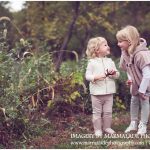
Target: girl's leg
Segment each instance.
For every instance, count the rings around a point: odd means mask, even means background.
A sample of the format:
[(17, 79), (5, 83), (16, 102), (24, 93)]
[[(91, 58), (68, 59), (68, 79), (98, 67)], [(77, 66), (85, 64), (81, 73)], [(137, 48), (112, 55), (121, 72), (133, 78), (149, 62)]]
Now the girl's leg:
[(130, 109), (131, 123), (130, 124), (125, 131), (125, 133), (127, 133), (134, 130), (137, 130), (138, 114), (139, 114), (139, 98), (136, 96), (132, 96), (130, 105)]
[(104, 130), (108, 128), (111, 128), (112, 118), (112, 113), (113, 99), (113, 94), (108, 94), (110, 95), (106, 95), (104, 98), (103, 111), (103, 128)]
[(102, 129), (101, 112), (102, 114), (102, 102), (100, 98), (98, 97), (100, 96), (97, 96), (91, 95), (92, 104), (93, 114), (93, 122), (94, 130), (95, 132)]
[(132, 96), (131, 100), (130, 109), (131, 121), (136, 121), (137, 123), (138, 119), (139, 109), (140, 101), (138, 96)]
[(149, 98), (145, 99), (147, 100), (140, 99), (141, 105), (141, 120), (138, 127), (138, 130), (137, 134), (141, 134), (142, 135), (146, 133), (147, 131), (147, 124), (149, 116)]
[(147, 125), (148, 120), (149, 116), (149, 98), (145, 100), (140, 100), (141, 104), (141, 122), (146, 125)]

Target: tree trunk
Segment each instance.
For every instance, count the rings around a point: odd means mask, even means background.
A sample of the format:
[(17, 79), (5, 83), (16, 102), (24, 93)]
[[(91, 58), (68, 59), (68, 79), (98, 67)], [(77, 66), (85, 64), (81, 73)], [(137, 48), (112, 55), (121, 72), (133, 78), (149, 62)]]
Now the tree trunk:
[[(72, 36), (72, 32), (76, 21), (78, 16), (80, 3), (78, 0), (73, 6), (74, 6), (74, 14), (72, 20), (72, 21), (69, 26), (67, 34), (60, 49), (61, 50), (66, 50), (67, 48), (67, 46)], [(59, 70), (62, 60), (64, 52), (63, 51), (61, 52), (60, 53), (58, 57), (58, 62), (56, 64), (56, 71), (60, 71)]]

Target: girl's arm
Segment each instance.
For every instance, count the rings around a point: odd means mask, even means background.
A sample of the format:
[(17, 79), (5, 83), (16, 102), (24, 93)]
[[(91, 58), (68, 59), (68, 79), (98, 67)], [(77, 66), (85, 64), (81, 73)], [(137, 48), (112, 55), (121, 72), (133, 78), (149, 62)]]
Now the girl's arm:
[(92, 65), (90, 61), (89, 62), (86, 69), (85, 77), (87, 81), (93, 82), (94, 80), (94, 76), (92, 72), (93, 67), (92, 66)]
[(127, 71), (127, 76), (128, 78), (126, 82), (126, 85), (129, 86), (132, 84), (132, 80), (131, 77)]
[(146, 65), (148, 66), (145, 66), (142, 70), (143, 77), (139, 88), (139, 92), (142, 96), (142, 93), (144, 95), (145, 94), (148, 87), (150, 83), (150, 65)]
[(105, 74), (103, 75), (93, 75), (93, 67), (91, 63), (89, 62), (87, 67), (85, 76), (86, 80), (91, 81), (89, 82), (94, 82), (100, 80), (104, 80), (106, 78)]
[(128, 80), (132, 80), (131, 77), (127, 71), (127, 74)]
[(111, 59), (111, 64), (112, 70), (108, 70), (108, 71), (113, 72), (115, 73), (113, 75), (109, 75), (109, 77), (115, 79), (119, 78), (120, 74), (118, 70), (116, 68), (115, 64)]
[(103, 80), (106, 78), (106, 75), (98, 75), (94, 77), (94, 82), (100, 80), (98, 81)]

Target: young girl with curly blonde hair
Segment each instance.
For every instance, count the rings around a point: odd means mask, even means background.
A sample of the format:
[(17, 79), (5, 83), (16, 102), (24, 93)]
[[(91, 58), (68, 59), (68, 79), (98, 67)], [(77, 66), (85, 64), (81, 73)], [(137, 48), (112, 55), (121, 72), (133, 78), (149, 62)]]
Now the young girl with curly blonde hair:
[(101, 37), (97, 37), (90, 39), (88, 42), (86, 53), (89, 59), (89, 60), (86, 71), (86, 75), (85, 75), (87, 80), (90, 81), (90, 85), (89, 85), (92, 103), (93, 115), (93, 124), (96, 137), (97, 136), (102, 136), (103, 132), (103, 131), (110, 134), (114, 134), (115, 132), (112, 128), (111, 130), (112, 114), (113, 98), (113, 94), (114, 92), (115, 94), (116, 90), (114, 79), (118, 78), (119, 77), (119, 73), (116, 68), (114, 63), (111, 58), (107, 58), (106, 56), (110, 54), (110, 48), (105, 38)]

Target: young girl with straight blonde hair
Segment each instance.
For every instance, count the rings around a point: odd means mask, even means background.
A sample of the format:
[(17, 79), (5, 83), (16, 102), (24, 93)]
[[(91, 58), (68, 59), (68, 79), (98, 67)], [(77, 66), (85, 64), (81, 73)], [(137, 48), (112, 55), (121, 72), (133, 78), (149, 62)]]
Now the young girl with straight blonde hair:
[[(116, 36), (118, 41), (118, 46), (121, 48), (122, 52), (120, 62), (120, 68), (127, 72), (128, 78), (127, 84), (128, 83), (130, 83), (130, 90), (132, 97), (131, 96), (130, 112), (131, 118), (131, 122), (129, 126), (125, 131), (125, 133), (127, 133), (133, 130), (136, 130), (138, 135), (139, 134), (141, 135), (146, 133), (147, 131), (147, 124), (149, 116), (149, 100), (150, 84), (150, 50), (148, 50), (146, 40), (140, 37), (138, 30), (133, 26), (129, 25), (117, 32)], [(139, 109), (141, 106), (141, 119), (138, 126), (138, 119)]]
[(102, 136), (103, 131), (110, 134), (114, 134), (115, 132), (112, 128), (111, 130), (112, 115), (113, 97), (113, 93), (117, 92), (116, 91), (114, 79), (118, 78), (119, 77), (119, 73), (116, 68), (114, 63), (111, 58), (107, 58), (106, 56), (110, 54), (110, 48), (107, 43), (106, 39), (102, 37), (97, 37), (89, 40), (87, 47), (86, 53), (89, 59), (89, 60), (86, 71), (86, 79), (91, 82), (90, 83), (90, 91), (92, 103), (93, 115), (93, 124), (96, 137), (97, 136)]

